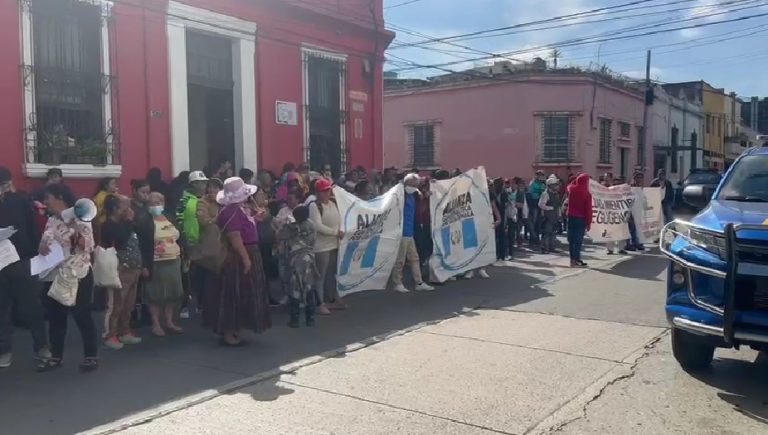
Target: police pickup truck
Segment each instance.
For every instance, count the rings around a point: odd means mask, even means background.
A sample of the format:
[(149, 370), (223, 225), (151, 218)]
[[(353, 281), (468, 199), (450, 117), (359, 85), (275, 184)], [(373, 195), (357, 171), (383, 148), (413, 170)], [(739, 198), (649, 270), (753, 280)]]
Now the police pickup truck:
[(660, 233), (660, 250), (672, 260), (668, 269), (666, 314), (672, 329), (672, 344), (674, 357), (685, 370), (703, 369), (711, 364), (716, 347), (737, 348), (743, 345), (759, 350), (768, 350), (768, 146), (747, 149), (731, 166), (710, 198), (701, 188), (682, 192), (687, 202), (705, 208), (689, 221), (676, 220), (666, 225)]

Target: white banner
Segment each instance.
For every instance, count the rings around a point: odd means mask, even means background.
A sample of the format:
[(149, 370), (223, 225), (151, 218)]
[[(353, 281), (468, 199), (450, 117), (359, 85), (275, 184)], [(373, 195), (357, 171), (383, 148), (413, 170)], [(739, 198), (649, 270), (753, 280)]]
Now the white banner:
[(441, 283), (454, 276), (494, 263), (496, 258), (495, 246), (494, 221), (484, 168), (480, 167), (448, 180), (438, 181), (431, 183), (430, 207), (432, 223), (432, 236), (434, 244), (434, 253), (430, 260), (430, 266), (435, 279)]
[(661, 192), (660, 188), (645, 188), (633, 187), (632, 190), (635, 197), (635, 201), (632, 208), (632, 215), (634, 219), (638, 239), (641, 244), (651, 243), (658, 238), (662, 225)]
[(385, 289), (397, 257), (402, 236), (403, 205), (404, 191), (402, 184), (398, 184), (383, 195), (368, 201), (363, 201), (339, 187), (333, 187), (341, 218), (341, 229), (345, 234), (339, 246), (337, 278), (340, 296), (367, 290), (381, 290)]
[(593, 212), (591, 229), (588, 234), (591, 239), (596, 242), (622, 241), (630, 238), (628, 223), (634, 201), (632, 189), (629, 185), (624, 184), (608, 188), (590, 179), (590, 190), (593, 200)]

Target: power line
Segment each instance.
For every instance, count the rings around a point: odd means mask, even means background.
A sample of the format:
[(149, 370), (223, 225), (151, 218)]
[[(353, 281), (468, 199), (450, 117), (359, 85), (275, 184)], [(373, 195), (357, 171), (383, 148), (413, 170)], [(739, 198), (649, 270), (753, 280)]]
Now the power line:
[(397, 4), (385, 7), (384, 8), (385, 10), (392, 9), (408, 5), (419, 2), (424, 0), (409, 0)]
[[(511, 56), (533, 52), (554, 47), (562, 48), (563, 47), (592, 44), (643, 37), (647, 36), (667, 33), (682, 30), (706, 27), (728, 23), (744, 21), (761, 17), (768, 16), (768, 13), (762, 13), (721, 20), (694, 24), (686, 26), (682, 26), (666, 29), (662, 29), (650, 31), (638, 34), (615, 36), (596, 40), (594, 35), (583, 38), (547, 44), (521, 50), (499, 53), (498, 56)], [(447, 62), (434, 65), (441, 67), (456, 65), (464, 62)], [(481, 57), (472, 60), (475, 61), (480, 61), (492, 59), (487, 57)], [(413, 70), (421, 68), (412, 68), (403, 70), (396, 72), (401, 72)], [(663, 27), (663, 25), (657, 25), (653, 27)]]
[[(568, 27), (629, 19), (655, 15), (665, 15), (686, 10), (705, 9), (716, 10), (728, 5), (734, 4), (738, 4), (742, 5), (757, 2), (762, 0), (732, 0), (713, 5), (684, 7), (652, 12), (646, 12), (592, 20), (588, 20), (542, 27), (538, 27), (533, 29), (523, 29), (489, 35), (485, 34), (476, 36), (456, 39), (452, 41), (464, 41), (493, 38), (498, 37), (544, 30), (559, 29)], [(676, 21), (670, 21), (666, 19), (658, 21), (654, 21), (641, 25), (627, 28), (626, 31), (639, 30), (650, 25), (663, 23), (672, 24), (676, 22), (689, 21), (723, 13), (699, 16), (693, 16), (681, 21), (678, 16)], [(391, 49), (397, 49), (403, 46), (397, 45)], [(732, 12), (749, 8), (733, 9)], [(758, 4), (756, 7), (762, 6)]]
[[(619, 5), (604, 7), (550, 18), (515, 24), (514, 25), (491, 29), (482, 30), (463, 34), (437, 38), (434, 42), (440, 42), (448, 40), (452, 40), (470, 36), (499, 31), (507, 30), (558, 21), (561, 21), (580, 17), (598, 12), (615, 9), (619, 9), (625, 7), (644, 3), (648, 3), (657, 0), (635, 0), (630, 2)], [(690, 2), (696, 0), (677, 0), (681, 2)], [(406, 44), (407, 45), (399, 45), (396, 47), (401, 47), (410, 46)]]

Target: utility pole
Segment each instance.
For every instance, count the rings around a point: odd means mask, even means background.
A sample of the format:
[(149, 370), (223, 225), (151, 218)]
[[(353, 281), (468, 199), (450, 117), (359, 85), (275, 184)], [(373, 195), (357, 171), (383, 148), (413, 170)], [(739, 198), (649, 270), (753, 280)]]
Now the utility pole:
[(643, 138), (640, 149), (641, 157), (639, 162), (643, 173), (646, 171), (646, 152), (649, 134), (648, 117), (649, 106), (653, 104), (653, 95), (651, 87), (650, 75), (651, 55), (651, 51), (647, 50), (646, 69), (645, 87), (644, 98), (643, 127)]

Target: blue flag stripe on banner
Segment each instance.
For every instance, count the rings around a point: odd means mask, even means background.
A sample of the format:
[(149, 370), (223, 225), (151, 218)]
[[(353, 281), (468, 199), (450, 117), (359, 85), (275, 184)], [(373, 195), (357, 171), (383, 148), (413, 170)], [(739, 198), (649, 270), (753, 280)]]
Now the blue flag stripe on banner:
[(361, 263), (361, 268), (365, 269), (374, 267), (374, 265), (377, 253), (380, 237), (381, 236), (373, 236), (370, 240), (362, 258)]
[(463, 245), (465, 249), (474, 248), (478, 247), (478, 243), (477, 232), (474, 218), (469, 218), (462, 221)]
[(347, 246), (343, 256), (341, 265), (340, 270), (340, 275), (346, 275), (349, 271), (354, 254), (359, 244), (359, 241), (351, 241)]
[(447, 226), (441, 229), (441, 234), (443, 249), (443, 253), (445, 257), (449, 257), (451, 254), (451, 226)]

